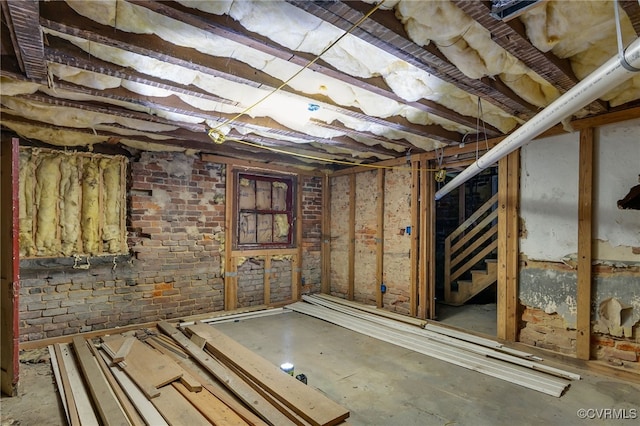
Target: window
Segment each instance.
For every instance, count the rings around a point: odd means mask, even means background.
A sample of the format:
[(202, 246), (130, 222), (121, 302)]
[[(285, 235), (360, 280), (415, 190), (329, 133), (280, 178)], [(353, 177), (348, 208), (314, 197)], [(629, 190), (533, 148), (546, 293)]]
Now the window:
[(235, 243), (238, 248), (287, 247), (293, 246), (293, 223), (294, 219), (293, 190), (295, 182), (293, 177), (288, 177), (250, 174), (237, 172), (236, 177), (237, 199), (236, 204), (237, 208), (236, 233)]
[(77, 255), (88, 256), (127, 254), (125, 211), (126, 213), (126, 158), (122, 156), (111, 156), (89, 153), (65, 152), (39, 148), (20, 147), (19, 199), (19, 236), (21, 257), (56, 257)]

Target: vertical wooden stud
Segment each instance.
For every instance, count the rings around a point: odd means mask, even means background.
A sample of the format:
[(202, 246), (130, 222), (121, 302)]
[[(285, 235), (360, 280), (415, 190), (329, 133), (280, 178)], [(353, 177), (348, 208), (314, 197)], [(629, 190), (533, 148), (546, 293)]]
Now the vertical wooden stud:
[(419, 184), (419, 219), (418, 236), (419, 240), (418, 285), (418, 307), (417, 316), (422, 319), (426, 319), (428, 308), (428, 287), (427, 272), (429, 267), (428, 258), (429, 254), (428, 245), (431, 239), (429, 234), (428, 217), (428, 208), (430, 201), (427, 197), (428, 189), (427, 174), (427, 161), (423, 159), (420, 163)]
[(383, 295), (381, 287), (384, 280), (384, 261), (383, 263), (384, 255), (384, 202), (385, 194), (384, 190), (385, 180), (385, 169), (381, 168), (377, 170), (377, 214), (376, 247), (376, 283), (377, 287), (376, 294), (376, 305), (378, 308), (382, 308), (384, 304)]
[(302, 274), (303, 244), (302, 240), (303, 232), (303, 211), (302, 206), (303, 180), (302, 176), (298, 176), (297, 180), (296, 197), (296, 222), (295, 224), (297, 253), (294, 257), (292, 261), (293, 280), (292, 285), (292, 300), (296, 301), (300, 299), (302, 279)]
[(233, 209), (235, 193), (235, 187), (233, 171), (231, 166), (227, 164), (226, 171), (225, 208), (225, 273), (224, 280), (225, 286), (224, 290), (225, 302), (224, 304), (225, 310), (234, 310), (237, 306), (237, 265), (232, 255), (234, 235), (233, 230), (233, 224), (234, 220)]
[[(436, 319), (436, 232), (436, 222), (435, 195), (436, 189), (434, 172), (430, 170), (427, 174), (428, 188), (427, 194), (428, 206), (428, 230), (427, 234), (429, 239), (428, 246), (429, 255), (428, 260), (429, 269), (428, 274), (428, 289), (427, 293), (429, 301), (428, 319)], [(428, 160), (425, 164), (425, 168), (429, 168), (431, 164)]]
[[(270, 289), (271, 267), (271, 255), (267, 253), (265, 256), (264, 263), (263, 287), (263, 303), (269, 306), (270, 302)], [(293, 261), (292, 259), (292, 271), (294, 268)]]
[(348, 259), (348, 281), (347, 300), (354, 300), (355, 266), (355, 229), (356, 199), (356, 177), (355, 172), (349, 175), (350, 192), (349, 195), (349, 236)]
[(497, 337), (506, 340), (515, 341), (518, 333), (518, 302), (519, 236), (518, 205), (519, 183), (519, 149), (500, 160), (498, 164), (499, 175), (498, 194), (498, 276), (497, 285), (498, 289), (497, 308)]
[(418, 279), (419, 248), (418, 244), (419, 228), (419, 161), (412, 161), (411, 166), (411, 176), (412, 180), (411, 193), (411, 242), (410, 261), (411, 265), (410, 280), (410, 316), (416, 316), (419, 302), (418, 289), (419, 284)]
[(590, 357), (591, 313), (592, 261), (592, 207), (593, 165), (593, 128), (584, 128), (580, 134), (579, 164), (578, 213), (578, 253), (577, 276), (577, 318), (576, 357), (587, 361)]
[(323, 177), (322, 188), (322, 211), (321, 234), (322, 238), (321, 245), (321, 292), (325, 294), (330, 294), (331, 249), (331, 183), (329, 175), (327, 174)]

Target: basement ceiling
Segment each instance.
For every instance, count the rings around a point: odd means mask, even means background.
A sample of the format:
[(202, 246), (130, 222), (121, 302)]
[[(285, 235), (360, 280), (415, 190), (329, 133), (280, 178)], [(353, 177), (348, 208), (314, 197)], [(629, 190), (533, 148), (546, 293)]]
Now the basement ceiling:
[[(326, 171), (421, 153), (509, 134), (618, 53), (613, 1), (444, 1), (386, 0), (380, 4), (369, 1), (113, 1), (54, 1), (6, 0), (2, 2), (1, 127), (37, 143), (102, 150), (199, 152), (246, 160)], [(639, 105), (640, 73), (567, 119), (594, 116)], [(640, 34), (640, 4), (635, 0), (619, 2), (620, 31), (625, 47)], [(497, 14), (500, 5), (508, 2), (516, 12)]]

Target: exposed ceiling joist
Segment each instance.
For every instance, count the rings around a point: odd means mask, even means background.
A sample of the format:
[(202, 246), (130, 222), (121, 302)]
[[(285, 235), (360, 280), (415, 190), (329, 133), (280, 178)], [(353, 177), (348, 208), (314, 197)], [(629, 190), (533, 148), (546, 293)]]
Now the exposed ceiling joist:
[(10, 27), (13, 40), (15, 53), (21, 68), (29, 78), (45, 80), (47, 76), (47, 71), (43, 53), (43, 43), (42, 34), (39, 27), (33, 24), (33, 17), (39, 15), (39, 2), (31, 0), (7, 0), (2, 2), (2, 6), (5, 17)]

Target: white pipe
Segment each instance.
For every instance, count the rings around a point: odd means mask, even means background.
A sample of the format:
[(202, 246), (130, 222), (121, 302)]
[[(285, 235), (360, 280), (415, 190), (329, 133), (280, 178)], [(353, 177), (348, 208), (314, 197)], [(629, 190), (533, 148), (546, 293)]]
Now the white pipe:
[[(633, 76), (634, 72), (623, 66), (618, 55), (616, 55), (544, 109), (464, 170), (448, 183), (435, 193), (435, 200), (439, 200), (445, 195), (510, 153), (527, 143), (565, 118), (597, 99)], [(640, 38), (637, 38), (624, 52), (624, 58), (629, 65), (637, 70), (640, 66)]]

